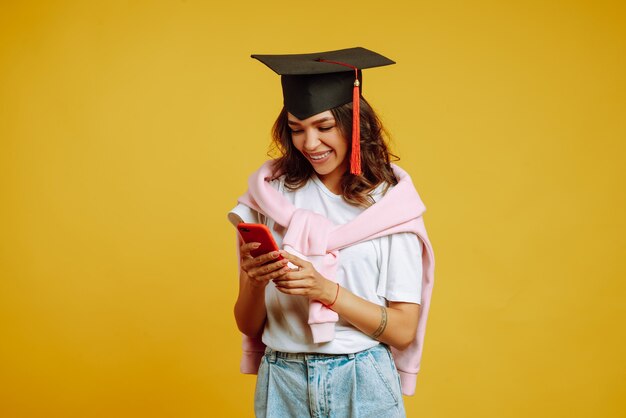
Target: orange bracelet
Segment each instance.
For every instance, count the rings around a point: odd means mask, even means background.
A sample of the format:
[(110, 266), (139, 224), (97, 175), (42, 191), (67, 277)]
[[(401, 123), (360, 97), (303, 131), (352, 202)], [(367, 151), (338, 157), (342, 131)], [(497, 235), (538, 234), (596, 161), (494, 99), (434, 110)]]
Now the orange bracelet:
[(329, 308), (330, 308), (334, 305), (337, 300), (339, 292), (339, 289), (340, 287), (338, 283), (335, 284), (337, 284), (337, 288), (335, 297), (332, 303), (326, 306)]

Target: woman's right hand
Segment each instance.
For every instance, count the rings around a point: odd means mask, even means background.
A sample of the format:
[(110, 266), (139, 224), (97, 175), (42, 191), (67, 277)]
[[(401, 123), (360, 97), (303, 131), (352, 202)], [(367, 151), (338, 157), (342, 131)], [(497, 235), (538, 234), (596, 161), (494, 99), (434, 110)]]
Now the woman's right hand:
[(252, 243), (244, 243), (240, 248), (240, 265), (242, 273), (247, 279), (249, 284), (256, 287), (265, 287), (269, 281), (280, 277), (291, 270), (287, 266), (288, 260), (284, 259), (278, 260), (280, 255), (278, 251), (274, 251), (257, 257), (254, 257), (249, 253), (261, 245), (258, 243), (250, 242)]

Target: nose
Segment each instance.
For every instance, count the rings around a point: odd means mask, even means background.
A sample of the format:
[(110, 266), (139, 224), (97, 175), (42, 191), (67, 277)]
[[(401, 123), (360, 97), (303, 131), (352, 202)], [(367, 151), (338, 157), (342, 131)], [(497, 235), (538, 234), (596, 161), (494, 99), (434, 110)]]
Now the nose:
[(314, 129), (307, 129), (305, 132), (305, 138), (304, 142), (303, 147), (306, 151), (314, 151), (320, 143), (319, 137), (319, 133)]

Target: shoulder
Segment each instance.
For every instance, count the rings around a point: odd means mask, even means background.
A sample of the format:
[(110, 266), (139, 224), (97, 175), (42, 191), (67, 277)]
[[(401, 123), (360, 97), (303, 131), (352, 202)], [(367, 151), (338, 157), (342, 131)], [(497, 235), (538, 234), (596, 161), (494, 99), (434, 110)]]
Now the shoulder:
[(235, 226), (242, 222), (249, 223), (264, 223), (263, 217), (260, 213), (246, 205), (242, 203), (238, 203), (234, 208), (230, 210), (227, 216), (229, 221)]

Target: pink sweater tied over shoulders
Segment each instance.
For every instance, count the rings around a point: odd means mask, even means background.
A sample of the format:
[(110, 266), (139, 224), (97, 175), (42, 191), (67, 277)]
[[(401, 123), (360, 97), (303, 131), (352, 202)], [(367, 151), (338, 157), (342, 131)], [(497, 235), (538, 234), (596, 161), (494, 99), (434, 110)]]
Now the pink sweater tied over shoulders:
[[(391, 165), (399, 183), (391, 189), (376, 203), (366, 209), (350, 222), (336, 226), (324, 216), (308, 210), (294, 207), (282, 194), (270, 185), (273, 161), (269, 160), (249, 177), (247, 192), (239, 198), (240, 202), (270, 218), (287, 230), (283, 239), (283, 249), (312, 263), (318, 272), (329, 280), (335, 281), (340, 249), (362, 242), (397, 233), (409, 232), (417, 235), (423, 245), (422, 258), (423, 271), (422, 275), (421, 306), (416, 336), (410, 346), (403, 350), (392, 349), (394, 359), (400, 375), (403, 395), (414, 395), (417, 376), (419, 370), (434, 279), (434, 255), (422, 218), (425, 208), (408, 174), (396, 165)], [(315, 344), (333, 340), (338, 315), (318, 301), (312, 300), (309, 309), (309, 323)], [(242, 373), (256, 374), (265, 348), (260, 338), (253, 338), (243, 335)]]

